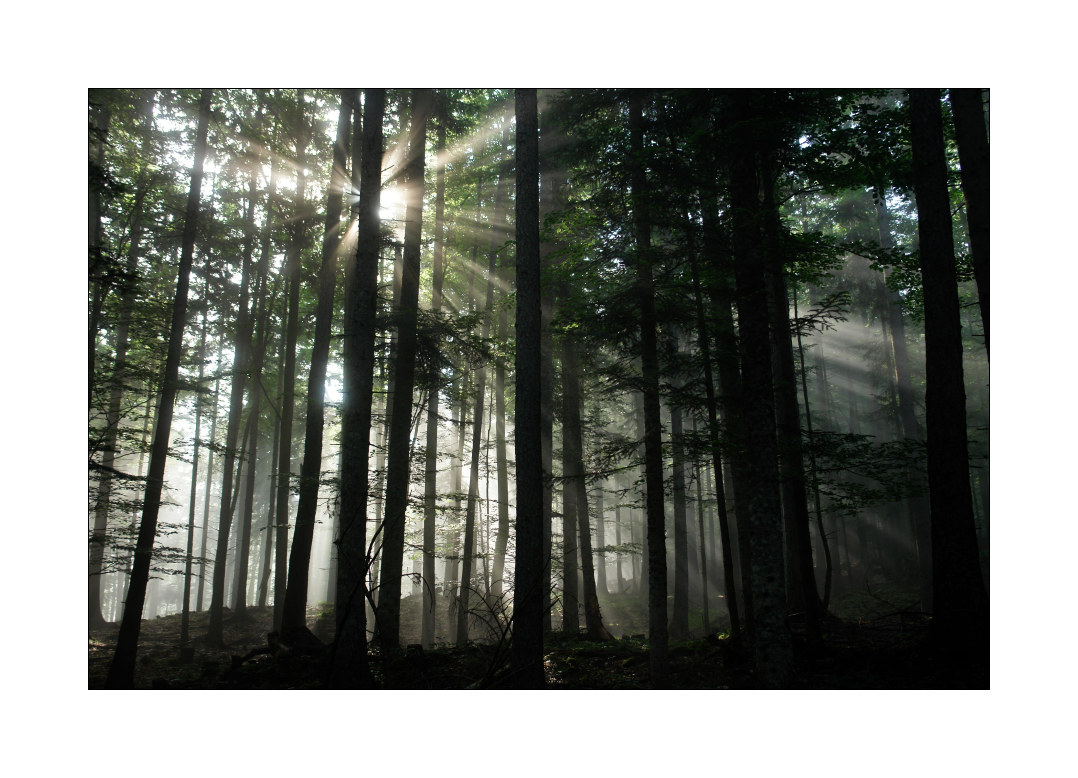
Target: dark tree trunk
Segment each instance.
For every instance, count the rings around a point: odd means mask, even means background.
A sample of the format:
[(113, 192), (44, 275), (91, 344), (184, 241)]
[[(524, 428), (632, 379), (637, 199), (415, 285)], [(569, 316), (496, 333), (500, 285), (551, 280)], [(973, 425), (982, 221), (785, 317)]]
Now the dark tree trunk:
[[(579, 548), (582, 572), (586, 630), (588, 638), (595, 641), (608, 640), (612, 637), (604, 626), (597, 596), (588, 511), (586, 476), (583, 457), (581, 410), (583, 399), (581, 389), (580, 370), (575, 344), (569, 338), (563, 342), (562, 356), (563, 376), (563, 437), (564, 449), (563, 470), (566, 513), (572, 496), (580, 542)], [(571, 602), (575, 623), (565, 629), (573, 634), (580, 632), (575, 598)], [(566, 552), (566, 595), (569, 590), (569, 556)], [(576, 582), (576, 571), (574, 563), (571, 570), (573, 589)], [(570, 536), (567, 526), (566, 543), (568, 548)], [(566, 596), (566, 609), (570, 601)]]
[(378, 631), (384, 650), (396, 652), (399, 648), (401, 579), (409, 485), (409, 448), (415, 368), (423, 197), (423, 177), (427, 119), (430, 112), (432, 93), (427, 88), (414, 91), (406, 179), (406, 208), (402, 280), (400, 306), (396, 313), (398, 326), (396, 347), (393, 359), (395, 382), (390, 418), (383, 530), (382, 563), (379, 585)]
[[(507, 449), (505, 415), (505, 364), (502, 358), (498, 357), (495, 363), (494, 385), (495, 443), (496, 450), (498, 522), (494, 553), (491, 593), (494, 597), (500, 598), (503, 592), (504, 574), (509, 532), (509, 491)], [(499, 343), (505, 343), (507, 335), (507, 311), (504, 305), (499, 309), (497, 338)], [(508, 278), (504, 270), (500, 275), (508, 289)]]
[(659, 384), (659, 373), (654, 285), (652, 274), (651, 224), (649, 214), (649, 192), (644, 164), (642, 98), (639, 93), (633, 93), (629, 103), (631, 200), (636, 251), (636, 289), (640, 307), (641, 327), (641, 348), (644, 412), (644, 431), (648, 560), (649, 666), (654, 685), (661, 688), (666, 682), (668, 641), (667, 614), (667, 570)]
[[(743, 394), (738, 342), (732, 312), (735, 299), (734, 269), (727, 238), (719, 229), (716, 198), (705, 198), (702, 219), (702, 230), (705, 254), (718, 272), (712, 275), (709, 293), (715, 329), (715, 360), (721, 392), (719, 399), (729, 438), (733, 443), (733, 451), (729, 458), (730, 480), (726, 481), (723, 468), (715, 464), (716, 485), (727, 482), (731, 485), (735, 519), (733, 526), (725, 519), (730, 535), (736, 530), (737, 565), (740, 572), (740, 581), (745, 633), (750, 639), (753, 634), (753, 589), (751, 583), (752, 528), (747, 505), (749, 494), (748, 465), (738, 446), (743, 445), (746, 434), (742, 412)], [(719, 500), (720, 526), (726, 509), (726, 500)]]
[[(283, 331), (279, 338), (277, 365), (278, 378), (275, 395), (274, 429), (271, 456), (271, 471), (269, 483), (269, 502), (266, 513), (264, 551), (258, 597), (259, 607), (265, 607), (267, 603), (271, 577), (275, 560), (275, 548), (277, 536), (276, 523), (276, 504), (278, 492), (277, 485), (279, 475), (277, 471), (281, 440), (281, 425), (280, 404), (284, 391), (283, 387), (285, 356), (287, 340)], [(282, 323), (285, 318), (282, 313)]]
[(939, 649), (966, 655), (978, 662), (988, 660), (988, 600), (979, 562), (969, 478), (965, 398), (962, 363), (962, 346), (951, 220), (947, 187), (941, 111), (938, 89), (910, 89), (911, 127), (925, 313), (927, 446), (932, 533), (933, 585), (933, 635)]
[[(107, 624), (102, 614), (101, 599), (102, 571), (106, 541), (113, 469), (115, 465), (122, 399), (126, 377), (130, 326), (137, 290), (134, 279), (137, 272), (142, 229), (142, 207), (146, 188), (144, 180), (140, 177), (130, 232), (130, 243), (126, 268), (127, 277), (122, 286), (119, 320), (117, 324), (115, 353), (105, 421), (106, 427), (102, 449), (101, 469), (95, 504), (93, 533), (90, 542), (89, 581), (89, 625), (92, 630), (100, 628)], [(141, 154), (145, 160), (150, 152), (149, 139), (153, 118), (153, 91), (147, 91), (141, 106), (143, 120)], [(91, 187), (91, 239), (100, 242), (100, 235), (94, 236), (94, 230), (100, 231), (100, 216), (94, 210), (100, 211), (100, 204), (92, 202), (100, 194)], [(91, 361), (96, 357), (96, 325), (91, 330)], [(98, 163), (103, 165), (103, 137), (99, 149)], [(90, 361), (92, 393), (94, 362)], [(92, 246), (92, 250), (100, 254), (100, 245)]]
[[(252, 358), (250, 352), (253, 328), (257, 320), (256, 315), (262, 274), (257, 282), (255, 298), (250, 304), (249, 311), (247, 303), (250, 268), (254, 250), (256, 231), (255, 205), (258, 197), (257, 174), (252, 170), (249, 190), (245, 240), (243, 258), (243, 289), (241, 293), (241, 304), (245, 314), (247, 333), (244, 337), (247, 354), (245, 365), (244, 384), (248, 384), (251, 372)], [(233, 617), (246, 614), (251, 521), (251, 507), (249, 499), (244, 501), (244, 508), (241, 514), (238, 530), (233, 605)], [(244, 461), (244, 472), (247, 476), (246, 481), (252, 481), (257, 465), (257, 417), (250, 412), (254, 400), (249, 400), (246, 425), (244, 435), (248, 448), (248, 456)], [(257, 396), (259, 388), (251, 382), (251, 397)], [(239, 472), (237, 472), (237, 489), (239, 486)], [(260, 105), (258, 119), (262, 118)]]
[(191, 269), (196, 235), (204, 161), (206, 154), (212, 90), (206, 89), (201, 91), (191, 182), (185, 214), (181, 254), (175, 298), (173, 305), (165, 373), (157, 414), (142, 514), (132, 568), (132, 573), (115, 655), (111, 664), (106, 682), (107, 688), (131, 688), (134, 683), (135, 660), (160, 505), (174, 405), (177, 391)]
[(517, 233), (516, 290), (517, 296), (515, 374), (516, 385), (515, 446), (517, 473), (516, 549), (513, 629), (511, 651), (516, 686), (527, 688), (544, 686), (543, 649), (543, 594), (548, 590), (549, 564), (543, 553), (544, 485), (541, 404), (541, 306), (540, 301), (538, 117), (536, 91), (532, 89), (517, 89), (515, 100), (516, 122), (516, 229)]
[(209, 283), (207, 274), (201, 302), (203, 307), (200, 340), (198, 352), (198, 375), (196, 390), (195, 424), (188, 512), (188, 525), (183, 582), (180, 637), (179, 641), (182, 653), (186, 658), (192, 654), (187, 646), (189, 639), (190, 601), (190, 588), (192, 572), (199, 456), (202, 409), (202, 390), (204, 378), (205, 355), (207, 334), (208, 291)]
[[(476, 398), (473, 418), (472, 441), (468, 497), (466, 509), (460, 596), (457, 613), (456, 644), (465, 645), (469, 638), (468, 626), (471, 590), (474, 576), (474, 559), (476, 507), (479, 499), (479, 463), (487, 369), (484, 363), (476, 371)], [(489, 252), (488, 277), (484, 316), (480, 338), (485, 342), (489, 337), (496, 281), (497, 251), (504, 235), (506, 176), (501, 173), (496, 187)], [(502, 138), (502, 150), (508, 149), (509, 133), (509, 122), (505, 121)]]
[[(711, 359), (710, 339), (700, 286), (698, 264), (695, 252), (690, 251), (690, 259), (693, 281), (699, 348), (703, 365), (709, 441), (715, 475), (716, 501), (718, 507), (724, 578), (724, 595), (730, 622), (730, 633), (733, 640), (740, 645), (740, 622), (734, 575), (733, 549), (729, 529), (729, 521), (726, 509), (726, 498), (723, 480), (717, 408)], [(707, 597), (707, 567), (706, 560), (703, 566), (703, 579), (705, 583), (705, 601)]]
[[(423, 560), (423, 610), (421, 644), (428, 649), (434, 646), (436, 602), (435, 596), (436, 574), (435, 566), (438, 441), (438, 418), (440, 406), (440, 389), (438, 375), (433, 375), (427, 414), (424, 491)], [(446, 147), (448, 112), (443, 94), (438, 99), (436, 148), (437, 166), (436, 170), (435, 221), (433, 258), (432, 313), (437, 315), (441, 312), (444, 275), (445, 226), (444, 222), (446, 174), (443, 153)]]
[[(539, 395), (541, 428), (541, 454), (543, 471), (542, 492), (542, 557), (545, 573), (542, 595), (542, 614), (543, 632), (552, 632), (551, 573), (553, 513), (553, 443), (554, 351), (552, 322), (555, 299), (555, 285), (548, 283), (540, 285), (540, 359), (541, 363)], [(550, 213), (562, 205), (561, 190), (564, 174), (553, 159), (553, 152), (563, 136), (546, 107), (550, 93), (545, 90), (541, 94), (544, 102), (541, 133), (538, 143), (538, 161), (540, 173), (539, 218), (544, 227)], [(555, 262), (551, 256), (556, 249), (555, 243), (544, 241), (540, 243), (541, 273), (548, 271)]]
[(766, 257), (767, 304), (771, 322), (771, 341), (783, 514), (785, 527), (787, 604), (789, 612), (803, 617), (808, 638), (812, 643), (820, 640), (819, 622), (821, 606), (815, 582), (799, 407), (797, 398), (798, 388), (790, 328), (788, 291), (786, 287), (782, 258), (779, 252), (780, 230), (779, 216), (774, 197), (774, 175), (768, 158), (762, 166), (764, 200), (762, 205), (763, 233), (763, 247)]
[[(236, 322), (235, 352), (230, 393), (229, 413), (227, 424), (217, 548), (214, 560), (212, 589), (208, 629), (206, 639), (211, 645), (223, 645), (223, 612), (225, 597), (226, 568), (230, 533), (236, 502), (232, 495), (234, 478), (238, 487), (238, 464), (236, 447), (240, 439), (240, 429), (251, 342), (251, 328), (248, 308), (250, 263), (253, 250), (253, 230), (255, 183), (252, 177), (248, 222), (248, 232), (241, 270), (241, 291)], [(241, 539), (236, 560), (243, 551)]]
[(290, 226), (289, 245), (286, 253), (287, 311), (283, 373), (283, 391), (280, 408), (281, 426), (277, 466), (275, 536), (274, 602), (274, 628), (279, 631), (282, 626), (287, 585), (288, 538), (293, 450), (293, 427), (295, 404), (296, 364), (296, 346), (298, 341), (302, 254), (306, 241), (306, 220), (309, 215), (304, 200), (306, 178), (303, 167), (307, 144), (310, 138), (305, 122), (304, 99), (302, 90), (297, 90), (297, 100), (300, 116), (300, 125), (296, 129), (296, 152), (298, 164), (294, 216)]
[[(688, 537), (683, 438), (683, 424), (680, 408), (670, 405), (671, 424), (670, 429), (672, 460), (672, 480), (674, 547), (673, 605), (671, 617), (670, 634), (674, 639), (683, 640), (688, 637), (689, 575)], [(668, 347), (675, 356), (678, 349), (677, 338), (674, 334), (668, 337)], [(672, 376), (671, 387), (676, 391), (681, 385), (680, 377)]]
[(341, 219), (343, 194), (346, 184), (346, 170), (353, 92), (349, 89), (342, 90), (326, 214), (315, 326), (308, 389), (304, 453), (300, 475), (300, 489), (281, 624), (282, 638), (287, 642), (294, 631), (306, 631), (306, 608), (310, 560), (321, 475), (325, 387), (337, 270), (337, 253), (341, 238)]
[[(894, 366), (894, 380), (897, 390), (898, 406), (902, 435), (906, 440), (924, 441), (924, 435), (916, 416), (914, 391), (912, 383), (901, 298), (897, 293), (887, 291), (885, 273), (879, 294), (886, 296), (888, 342)], [(928, 497), (923, 494), (907, 499), (907, 506), (910, 520), (915, 535), (922, 609), (927, 611), (931, 608), (932, 594), (930, 507)], [(886, 204), (886, 188), (878, 185), (876, 203), (877, 223), (881, 248), (893, 248), (890, 213)], [(911, 482), (924, 484), (924, 472), (909, 472)]]
[(203, 608), (205, 582), (206, 576), (206, 555), (208, 539), (208, 529), (214, 470), (214, 455), (216, 439), (216, 433), (220, 387), (220, 374), (223, 333), (219, 338), (217, 346), (217, 362), (215, 370), (215, 382), (209, 440), (211, 444), (207, 464), (207, 473), (203, 508), (202, 529), (200, 545), (198, 586), (196, 601), (196, 611), (201, 612)]
[(762, 215), (758, 198), (758, 169), (755, 144), (760, 128), (751, 93), (739, 91), (730, 94), (731, 144), (729, 150), (730, 202), (733, 233), (742, 380), (752, 391), (743, 393), (741, 407), (743, 440), (739, 442), (746, 464), (746, 507), (751, 528), (751, 570), (755, 663), (759, 681), (764, 687), (781, 687), (790, 675), (792, 658), (791, 638), (786, 617), (785, 569), (774, 399), (767, 289), (762, 244)]
[(335, 607), (336, 636), (331, 674), (335, 687), (352, 688), (369, 684), (366, 633), (366, 578), (368, 570), (366, 528), (369, 485), (368, 460), (374, 373), (378, 261), (380, 237), (380, 199), (385, 93), (384, 89), (369, 89), (364, 92), (362, 159), (355, 260), (347, 270), (344, 336), (344, 388), (341, 441), (341, 505), (339, 521), (337, 603)]
[(966, 214), (974, 272), (987, 356), (989, 345), (990, 183), (989, 143), (985, 119), (982, 89), (950, 89), (950, 97), (960, 161), (962, 185), (966, 203)]
[(102, 217), (102, 195), (106, 186), (105, 147), (111, 115), (111, 106), (103, 90), (88, 90), (92, 114), (90, 129), (90, 149), (93, 156), (89, 163), (88, 236), (89, 255), (88, 260), (92, 296), (88, 322), (88, 407), (92, 409), (95, 383), (97, 341), (100, 323), (100, 317), (106, 291)]

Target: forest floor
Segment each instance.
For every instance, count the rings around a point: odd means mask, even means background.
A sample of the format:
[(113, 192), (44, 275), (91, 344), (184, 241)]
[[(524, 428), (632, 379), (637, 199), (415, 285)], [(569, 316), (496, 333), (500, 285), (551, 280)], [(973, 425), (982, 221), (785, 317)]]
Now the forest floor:
[[(179, 657), (180, 615), (172, 615), (142, 622), (135, 677), (136, 688), (183, 689), (251, 689), (324, 688), (331, 652), (333, 621), (332, 608), (315, 607), (308, 610), (308, 627), (325, 645), (294, 647), (268, 646), (267, 637), (272, 628), (272, 608), (251, 608), (242, 619), (226, 613), (224, 624), (225, 648), (211, 648), (199, 639), (206, 631), (207, 613), (191, 614), (192, 658), (185, 662)], [(812, 646), (794, 625), (795, 670), (788, 689), (989, 689), (988, 668), (941, 661), (928, 648), (926, 618), (901, 610), (851, 618), (830, 617), (821, 625), (822, 641)], [(629, 595), (613, 595), (603, 603), (604, 622), (616, 639), (599, 643), (557, 632), (546, 636), (546, 687), (565, 689), (651, 689), (645, 628), (635, 615), (638, 602)], [(401, 636), (408, 648), (398, 656), (384, 656), (372, 647), (370, 664), (377, 684), (386, 689), (437, 689), (498, 688), (504, 684), (507, 646), (496, 641), (473, 643), (462, 649), (447, 644), (443, 635), (436, 632), (437, 648), (424, 651), (418, 647), (420, 598), (415, 596), (403, 600)], [(751, 657), (722, 633), (712, 633), (703, 638), (670, 642), (668, 689), (756, 689)], [(115, 648), (118, 624), (89, 634), (89, 689), (102, 689)], [(441, 601), (436, 623), (448, 624), (445, 602)]]

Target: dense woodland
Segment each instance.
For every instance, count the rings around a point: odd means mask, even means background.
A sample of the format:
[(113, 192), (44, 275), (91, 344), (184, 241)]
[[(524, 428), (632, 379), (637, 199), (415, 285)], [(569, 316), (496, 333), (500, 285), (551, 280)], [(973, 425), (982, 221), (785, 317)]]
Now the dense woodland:
[(987, 688), (989, 663), (989, 94), (987, 90), (575, 89), (90, 89), (88, 95), (88, 613), (91, 688), (543, 688)]

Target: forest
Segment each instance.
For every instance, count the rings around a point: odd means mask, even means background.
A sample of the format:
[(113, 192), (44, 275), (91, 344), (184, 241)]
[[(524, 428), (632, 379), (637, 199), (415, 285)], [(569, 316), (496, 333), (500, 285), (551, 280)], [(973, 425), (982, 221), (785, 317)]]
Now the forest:
[(985, 89), (88, 89), (88, 689), (989, 689), (989, 90)]

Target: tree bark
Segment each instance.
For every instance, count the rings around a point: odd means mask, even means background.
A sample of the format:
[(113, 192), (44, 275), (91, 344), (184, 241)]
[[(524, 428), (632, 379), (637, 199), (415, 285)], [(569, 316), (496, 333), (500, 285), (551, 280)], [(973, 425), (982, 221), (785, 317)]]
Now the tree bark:
[[(579, 548), (582, 571), (586, 631), (589, 640), (599, 641), (612, 639), (603, 624), (601, 611), (597, 596), (588, 510), (586, 475), (583, 458), (581, 413), (582, 399), (580, 372), (575, 343), (568, 337), (563, 343), (562, 355), (563, 377), (563, 468), (566, 515), (570, 513), (568, 506), (573, 505), (574, 521), (579, 533)], [(572, 617), (566, 630), (574, 635), (580, 630), (575, 598), (571, 600), (566, 596), (566, 609), (572, 604)], [(576, 586), (576, 564), (570, 565), (568, 551), (566, 557), (566, 595), (569, 590), (570, 574), (574, 590)], [(571, 530), (567, 524), (565, 542), (568, 547)]]
[[(688, 638), (689, 570), (688, 536), (683, 437), (683, 423), (680, 409), (671, 404), (669, 409), (671, 419), (670, 432), (672, 459), (672, 483), (674, 538), (674, 568), (673, 607), (671, 617), (670, 634), (674, 639), (683, 640)], [(677, 354), (678, 346), (676, 331), (668, 336), (668, 346), (673, 354)], [(680, 377), (671, 376), (671, 388), (676, 391), (681, 385)]]
[(341, 220), (343, 193), (346, 183), (346, 165), (352, 108), (352, 90), (343, 89), (340, 96), (340, 104), (324, 231), (314, 338), (308, 388), (304, 453), (300, 475), (300, 494), (289, 564), (288, 579), (282, 614), (282, 637), (287, 643), (293, 631), (306, 631), (306, 609), (310, 559), (321, 474), (323, 439), (325, 383), (329, 351), (337, 270), (337, 253), (341, 238)]
[(753, 609), (755, 666), (759, 680), (763, 687), (781, 687), (790, 675), (792, 659), (791, 638), (786, 618), (785, 568), (774, 398), (767, 291), (762, 250), (762, 217), (758, 195), (758, 165), (756, 157), (756, 133), (760, 132), (759, 119), (750, 92), (736, 91), (730, 94), (731, 146), (729, 150), (730, 202), (733, 233), (741, 363), (743, 384), (754, 389), (743, 394), (741, 406), (744, 438), (740, 443), (746, 464), (746, 505), (751, 532), (751, 574)]
[(966, 214), (975, 281), (978, 289), (978, 297), (987, 356), (989, 349), (989, 309), (990, 215), (990, 181), (989, 142), (985, 120), (982, 89), (950, 89), (950, 96), (960, 162), (962, 185), (966, 203)]
[(927, 453), (931, 511), (934, 590), (932, 632), (938, 649), (964, 655), (978, 662), (988, 660), (988, 600), (979, 562), (969, 478), (965, 396), (962, 361), (962, 346), (951, 220), (947, 187), (942, 122), (938, 89), (910, 89), (911, 126), (925, 316)]
[[(456, 643), (463, 646), (468, 642), (469, 634), (468, 624), (472, 581), (474, 574), (474, 548), (476, 541), (475, 525), (476, 507), (478, 500), (479, 462), (487, 369), (484, 363), (476, 371), (476, 401), (473, 416), (472, 442), (468, 497), (466, 510), (460, 598), (457, 613), (457, 626)], [(496, 188), (489, 250), (488, 277), (484, 316), (480, 337), (483, 342), (489, 340), (497, 267), (497, 249), (500, 244), (499, 237), (504, 236), (506, 175), (500, 174)], [(509, 134), (509, 122), (505, 121), (501, 143), (503, 151), (508, 148)]]
[(648, 559), (649, 665), (653, 682), (658, 689), (665, 685), (668, 670), (667, 583), (662, 446), (661, 435), (658, 356), (654, 284), (652, 276), (653, 255), (651, 246), (648, 185), (644, 164), (643, 100), (639, 92), (634, 92), (629, 101), (631, 202), (636, 250), (636, 290), (639, 302), (641, 323), (641, 348), (644, 412), (644, 430)]
[(364, 94), (360, 195), (357, 218), (357, 240), (355, 258), (347, 270), (344, 336), (344, 388), (341, 441), (341, 506), (339, 519), (337, 604), (335, 608), (336, 632), (331, 677), (337, 688), (352, 688), (369, 684), (366, 632), (366, 578), (368, 570), (366, 529), (369, 486), (368, 460), (374, 371), (378, 262), (380, 235), (380, 199), (385, 89), (368, 89)]
[[(248, 309), (250, 263), (253, 250), (253, 234), (251, 224), (253, 219), (255, 194), (251, 191), (249, 203), (248, 232), (241, 268), (241, 290), (236, 325), (235, 354), (232, 375), (226, 437), (217, 548), (214, 560), (212, 589), (208, 629), (206, 639), (211, 645), (223, 645), (223, 615), (228, 545), (236, 500), (231, 499), (234, 478), (238, 479), (238, 464), (236, 448), (239, 438), (251, 340), (250, 316)], [(252, 190), (256, 181), (252, 173)]]
[(544, 485), (541, 404), (541, 330), (539, 224), (539, 170), (537, 98), (535, 89), (517, 89), (515, 97), (516, 129), (516, 225), (517, 235), (516, 290), (517, 294), (515, 376), (516, 385), (515, 450), (517, 468), (516, 547), (513, 626), (511, 656), (516, 685), (522, 688), (539, 688), (544, 685), (543, 652), (543, 593), (548, 590), (549, 565), (543, 555)]
[[(142, 229), (142, 205), (144, 201), (146, 185), (144, 177), (140, 175), (130, 233), (130, 243), (126, 268), (127, 277), (122, 286), (120, 317), (117, 325), (115, 354), (105, 422), (106, 428), (102, 451), (100, 478), (97, 488), (93, 530), (90, 543), (89, 582), (89, 625), (92, 630), (105, 626), (106, 622), (102, 613), (101, 598), (102, 571), (107, 533), (113, 469), (115, 464), (121, 407), (126, 376), (130, 326), (137, 290), (134, 278), (137, 272)], [(148, 89), (141, 104), (143, 123), (142, 128), (141, 155), (146, 159), (150, 151), (150, 132), (152, 128), (154, 93)], [(100, 224), (100, 202), (94, 203), (99, 194), (91, 187), (91, 250), (100, 253)], [(91, 393), (93, 388), (94, 359), (96, 355), (96, 325), (91, 334)], [(98, 147), (98, 164), (103, 166), (103, 137)]]
[(191, 655), (187, 645), (189, 638), (190, 600), (190, 586), (192, 573), (196, 504), (202, 409), (202, 393), (207, 333), (207, 313), (209, 307), (207, 297), (209, 283), (207, 274), (201, 302), (203, 307), (200, 340), (198, 352), (198, 377), (196, 387), (195, 425), (192, 458), (192, 465), (188, 512), (188, 525), (183, 582), (180, 637), (179, 641), (182, 653), (186, 656)]
[(186, 315), (189, 284), (199, 212), (203, 165), (206, 154), (212, 90), (203, 89), (201, 93), (190, 189), (186, 205), (180, 262), (170, 327), (170, 332), (164, 379), (158, 408), (142, 515), (132, 569), (132, 574), (116, 649), (106, 682), (106, 688), (131, 688), (134, 684), (135, 660), (163, 486), (174, 405), (178, 387), (178, 377)]
[(414, 91), (406, 179), (406, 204), (403, 274), (398, 322), (398, 336), (394, 358), (395, 381), (389, 436), (378, 619), (379, 636), (384, 650), (395, 652), (399, 650), (401, 580), (410, 471), (409, 452), (417, 339), (417, 323), (424, 182), (423, 178), (427, 120), (431, 105), (431, 90), (418, 88)]
[[(433, 648), (436, 622), (436, 572), (435, 568), (438, 443), (440, 396), (440, 383), (436, 374), (430, 389), (427, 416), (424, 488), (423, 557), (423, 607), (421, 643), (425, 649)], [(444, 153), (446, 147), (448, 112), (443, 94), (438, 97), (438, 110), (436, 116), (436, 152), (435, 219), (431, 312), (437, 316), (441, 311), (444, 276), (446, 167)]]
[[(734, 553), (730, 535), (729, 520), (726, 508), (726, 495), (723, 481), (717, 405), (714, 384), (708, 323), (704, 308), (696, 253), (690, 250), (690, 261), (692, 273), (698, 335), (698, 345), (703, 365), (709, 441), (715, 475), (716, 501), (718, 509), (724, 580), (724, 596), (730, 621), (730, 635), (734, 642), (740, 646), (741, 630), (734, 573)], [(706, 558), (702, 568), (704, 584), (705, 602), (707, 598), (707, 569)]]

